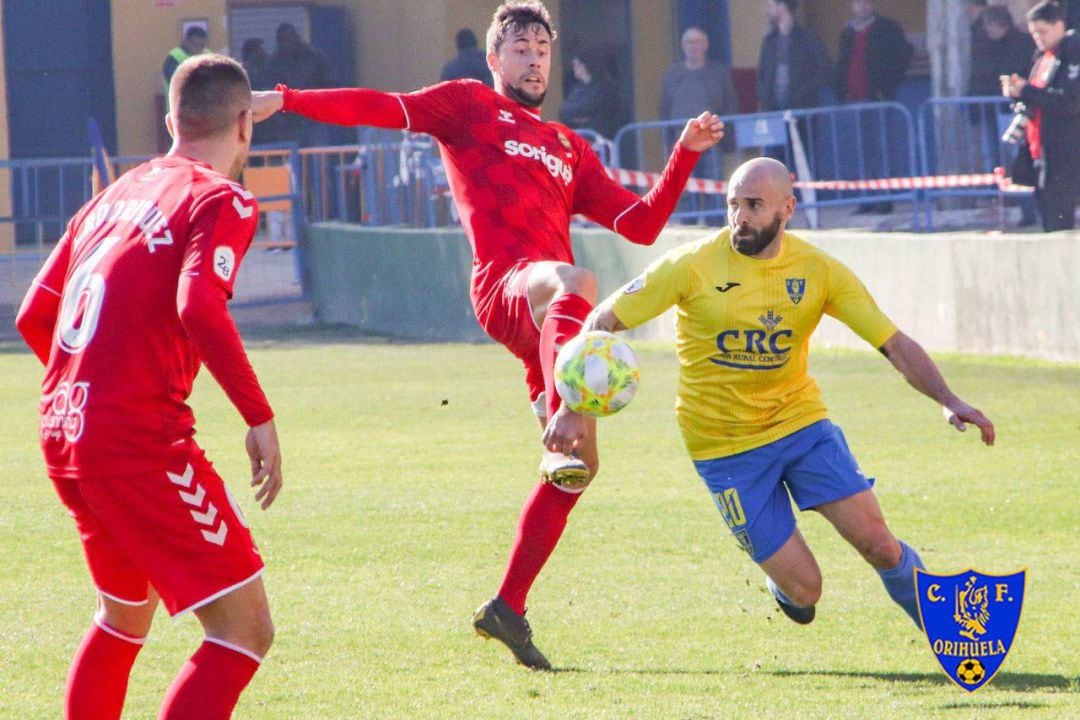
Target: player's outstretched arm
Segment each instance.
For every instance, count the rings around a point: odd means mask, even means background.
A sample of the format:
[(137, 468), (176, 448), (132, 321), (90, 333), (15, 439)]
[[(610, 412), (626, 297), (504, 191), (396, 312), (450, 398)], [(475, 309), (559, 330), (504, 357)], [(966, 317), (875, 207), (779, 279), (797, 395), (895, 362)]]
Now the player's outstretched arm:
[(282, 109), (283, 103), (283, 93), (276, 91), (254, 91), (252, 94), (252, 111), (254, 123), (260, 122), (268, 118)]
[(259, 488), (254, 499), (260, 503), (261, 509), (266, 510), (271, 506), (281, 489), (283, 483), (282, 470), (282, 456), (274, 422), (272, 419), (259, 425), (250, 428), (247, 434), (245, 445), (251, 464), (252, 477), (251, 486)]
[(983, 442), (990, 447), (995, 442), (995, 430), (991, 421), (979, 410), (969, 405), (954, 394), (948, 387), (939, 369), (923, 348), (910, 337), (898, 331), (883, 344), (879, 349), (914, 388), (941, 404), (946, 420), (960, 431), (966, 431), (966, 424), (974, 424), (979, 428)]
[(279, 109), (285, 112), (298, 114), (313, 120), (346, 126), (362, 125), (390, 129), (405, 129), (408, 125), (403, 106), (397, 95), (365, 88), (350, 88), (295, 90), (279, 84), (274, 94), (280, 96), (280, 105), (275, 97), (254, 97), (264, 93), (253, 93), (253, 111), (257, 120), (259, 109)]

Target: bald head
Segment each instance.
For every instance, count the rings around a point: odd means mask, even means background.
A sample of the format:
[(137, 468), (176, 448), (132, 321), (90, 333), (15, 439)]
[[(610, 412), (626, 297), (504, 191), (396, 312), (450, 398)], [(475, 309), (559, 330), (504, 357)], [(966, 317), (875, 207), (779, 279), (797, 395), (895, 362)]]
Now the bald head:
[(785, 198), (793, 195), (793, 187), (790, 172), (784, 164), (772, 158), (760, 157), (751, 160), (739, 166), (733, 174), (729, 183), (729, 195), (738, 186), (754, 187), (759, 192), (766, 190)]
[(742, 254), (760, 258), (774, 257), (779, 251), (779, 240), (794, 211), (795, 201), (790, 173), (784, 164), (770, 158), (755, 158), (738, 167), (730, 179), (727, 193), (728, 215), (733, 247)]

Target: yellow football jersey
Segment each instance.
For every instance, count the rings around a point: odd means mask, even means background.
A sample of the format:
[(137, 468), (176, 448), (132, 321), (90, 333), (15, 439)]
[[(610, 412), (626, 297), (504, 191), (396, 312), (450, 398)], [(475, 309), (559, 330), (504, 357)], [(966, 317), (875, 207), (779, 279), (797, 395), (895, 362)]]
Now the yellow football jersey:
[(792, 234), (785, 232), (778, 257), (764, 260), (744, 256), (731, 247), (729, 228), (668, 252), (620, 291), (612, 311), (630, 329), (677, 305), (676, 351), (681, 365), (676, 411), (688, 451), (695, 461), (727, 456), (768, 444), (827, 416), (818, 386), (806, 371), (810, 337), (825, 312), (840, 320), (876, 349), (898, 330), (882, 312), (854, 273), (834, 258)]

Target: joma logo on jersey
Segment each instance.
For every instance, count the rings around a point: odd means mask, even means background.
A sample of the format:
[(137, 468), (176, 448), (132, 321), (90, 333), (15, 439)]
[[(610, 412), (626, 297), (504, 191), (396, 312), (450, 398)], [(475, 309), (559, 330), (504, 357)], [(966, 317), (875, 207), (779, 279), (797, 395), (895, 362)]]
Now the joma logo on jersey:
[(539, 160), (554, 178), (561, 178), (566, 185), (570, 184), (573, 178), (573, 170), (557, 155), (547, 153), (546, 146), (535, 147), (528, 143), (508, 139), (504, 144), (504, 149), (507, 155), (513, 157), (517, 156)]

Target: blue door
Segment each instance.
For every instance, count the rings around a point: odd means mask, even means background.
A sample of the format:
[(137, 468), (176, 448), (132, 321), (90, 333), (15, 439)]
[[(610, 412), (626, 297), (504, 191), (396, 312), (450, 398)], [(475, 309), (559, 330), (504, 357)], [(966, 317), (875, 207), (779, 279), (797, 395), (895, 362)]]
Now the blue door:
[[(115, 97), (111, 45), (111, 3), (94, 0), (49, 0), (47, 13), (37, 0), (4, 0), (3, 23), (10, 152), (11, 159), (89, 157), (87, 117), (97, 118), (105, 145), (112, 154), (116, 153)], [(81, 205), (84, 190), (80, 177), (59, 177), (59, 171), (38, 171), (28, 184), (25, 178), (13, 179), (12, 194), (15, 210), (23, 216), (51, 217), (45, 236), (58, 236), (67, 220)], [(38, 234), (40, 226), (29, 223), (18, 225), (17, 238), (25, 242), (27, 233)]]

